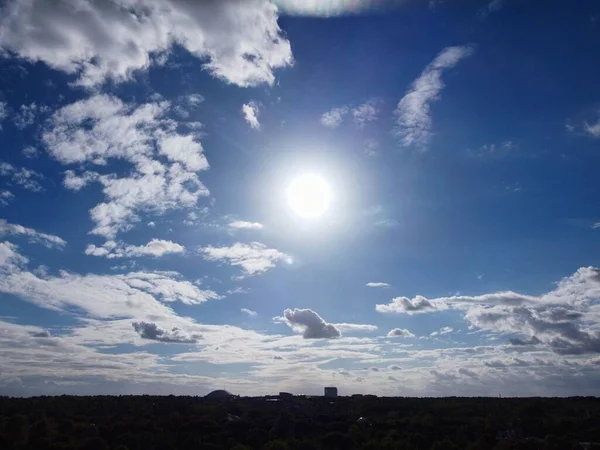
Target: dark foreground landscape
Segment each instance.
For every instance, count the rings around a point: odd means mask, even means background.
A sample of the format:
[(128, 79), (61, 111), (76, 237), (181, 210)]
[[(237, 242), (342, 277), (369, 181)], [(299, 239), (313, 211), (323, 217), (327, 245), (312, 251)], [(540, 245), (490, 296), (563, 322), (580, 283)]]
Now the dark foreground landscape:
[(327, 399), (322, 397), (264, 398), (238, 398), (227, 400), (213, 400), (197, 397), (155, 397), (151, 396), (87, 397), (63, 397), (17, 398), (0, 398), (0, 449), (117, 449), (121, 450), (182, 449), (299, 449), (372, 449), (384, 450), (433, 449), (567, 449), (600, 448), (595, 442), (600, 442), (600, 399), (579, 397), (566, 399), (452, 398), (435, 399), (362, 397)]

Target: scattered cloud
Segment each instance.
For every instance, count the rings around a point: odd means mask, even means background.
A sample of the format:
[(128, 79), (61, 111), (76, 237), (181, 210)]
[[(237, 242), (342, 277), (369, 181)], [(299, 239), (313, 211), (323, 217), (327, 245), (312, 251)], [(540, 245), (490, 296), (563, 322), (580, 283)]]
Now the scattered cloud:
[(0, 162), (0, 176), (9, 178), (10, 183), (17, 185), (27, 190), (35, 192), (40, 192), (44, 190), (38, 180), (44, 179), (44, 176), (37, 172), (26, 168), (18, 168), (7, 162)]
[(383, 282), (369, 282), (365, 285), (368, 287), (379, 288), (387, 288), (391, 286), (387, 283)]
[(85, 8), (73, 8), (70, 1), (61, 0), (49, 6), (45, 1), (19, 1), (4, 5), (0, 28), (0, 48), (29, 61), (42, 61), (54, 69), (77, 76), (76, 85), (91, 87), (104, 83), (108, 79), (118, 82), (129, 80), (137, 70), (146, 70), (157, 56), (168, 54), (174, 45), (180, 45), (191, 54), (204, 62), (204, 68), (214, 76), (229, 83), (245, 87), (274, 82), (273, 70), (291, 65), (293, 61), (290, 43), (282, 33), (277, 22), (277, 7), (268, 0), (203, 2), (188, 0), (173, 2), (128, 3), (128, 8), (123, 8), (120, 2), (112, 1), (97, 3), (88, 1)]
[(14, 124), (19, 130), (23, 130), (28, 127), (34, 124), (36, 120), (38, 114), (45, 113), (49, 111), (48, 107), (43, 105), (39, 107), (36, 103), (32, 103), (29, 105), (21, 105), (19, 112), (15, 114), (13, 118)]
[(399, 328), (393, 328), (387, 335), (387, 337), (399, 337), (412, 338), (416, 336), (408, 330)]
[(595, 138), (600, 138), (600, 121), (599, 119), (596, 123), (592, 124), (590, 124), (586, 122), (584, 125), (584, 130), (588, 136)]
[[(7, 103), (2, 101), (0, 101), (0, 123), (8, 116), (8, 112)], [(0, 124), (0, 130), (2, 128)]]
[(502, 8), (504, 4), (504, 0), (492, 0), (485, 6), (480, 9), (478, 13), (480, 17), (484, 18), (488, 16), (493, 13), (497, 12), (502, 9)]
[(518, 148), (517, 144), (514, 141), (508, 140), (498, 144), (485, 144), (476, 150), (475, 151), (471, 150), (468, 151), (469, 154), (474, 157), (484, 159), (499, 159), (507, 157), (514, 154), (516, 149)]
[(336, 328), (342, 333), (365, 332), (375, 331), (379, 328), (375, 325), (365, 324), (340, 323), (339, 323), (331, 324)]
[(108, 241), (100, 247), (90, 244), (85, 251), (85, 255), (96, 256), (103, 256), (110, 259), (115, 258), (132, 258), (148, 256), (159, 257), (169, 254), (180, 254), (185, 252), (185, 247), (171, 241), (158, 239), (153, 239), (146, 244), (140, 246), (128, 245), (112, 241)]
[(363, 128), (370, 122), (377, 120), (380, 111), (379, 106), (382, 102), (381, 99), (372, 99), (352, 109), (352, 113), (353, 119), (355, 123), (359, 128)]
[(167, 343), (174, 343), (193, 344), (203, 337), (197, 334), (189, 335), (180, 329), (175, 327), (170, 330), (166, 330), (159, 327), (156, 323), (146, 322), (133, 322), (132, 325), (135, 331), (139, 334), (141, 338), (151, 340)]
[(242, 110), (245, 119), (248, 124), (254, 129), (260, 129), (260, 124), (258, 119), (259, 115), (259, 106), (257, 102), (251, 101), (251, 102), (242, 106)]
[(433, 337), (445, 335), (453, 332), (455, 330), (451, 327), (445, 326), (447, 327), (443, 327), (438, 330), (431, 333), (430, 336)]
[(51, 119), (51, 126), (42, 137), (51, 155), (63, 164), (84, 163), (105, 166), (108, 159), (121, 159), (131, 163), (134, 170), (124, 176), (86, 171), (78, 175), (72, 170), (65, 172), (64, 186), (77, 191), (93, 181), (102, 184), (105, 200), (90, 210), (90, 214), (96, 225), (90, 233), (113, 239), (118, 232), (129, 230), (140, 220), (139, 215), (141, 211), (161, 214), (169, 210), (195, 207), (200, 197), (209, 195), (208, 191), (198, 178), (196, 171), (205, 170), (209, 167), (200, 144), (190, 135), (181, 135), (176, 132), (176, 123), (163, 117), (169, 106), (168, 102), (128, 105), (115, 97), (99, 94), (66, 106), (55, 112)]
[(409, 315), (442, 310), (447, 308), (444, 302), (432, 302), (422, 296), (417, 296), (412, 299), (405, 297), (396, 297), (388, 304), (376, 304), (376, 311), (383, 313), (405, 313)]
[(365, 154), (369, 156), (373, 156), (377, 155), (379, 147), (379, 142), (375, 139), (367, 139), (364, 143), (364, 150)]
[(289, 256), (277, 250), (268, 248), (264, 244), (257, 242), (253, 242), (249, 244), (236, 243), (228, 247), (215, 247), (211, 246), (200, 248), (199, 252), (203, 255), (206, 260), (215, 261), (225, 261), (234, 266), (240, 266), (246, 275), (253, 275), (262, 273), (274, 267), (277, 261), (289, 259)]
[(66, 245), (66, 241), (59, 237), (54, 235), (39, 232), (31, 228), (20, 225), (8, 223), (5, 219), (0, 219), (0, 237), (7, 235), (22, 235), (28, 237), (31, 242), (40, 243), (49, 248), (56, 247), (61, 248)]
[(597, 223), (592, 224), (591, 228), (594, 229), (600, 229), (600, 222), (595, 222)]
[(231, 229), (242, 229), (255, 230), (259, 230), (264, 228), (262, 224), (257, 222), (241, 221), (235, 221), (230, 223), (229, 222), (228, 227)]
[(282, 317), (277, 317), (273, 319), (277, 322), (284, 323), (297, 332), (302, 333), (303, 339), (321, 339), (336, 338), (341, 336), (341, 331), (335, 325), (325, 322), (317, 313), (310, 309), (299, 309), (295, 308), (285, 310)]
[(445, 70), (453, 68), (463, 59), (467, 58), (474, 52), (474, 48), (470, 46), (456, 46), (446, 48), (430, 63), (419, 77), (412, 83), (411, 87), (398, 104), (395, 112), (396, 118), (396, 124), (393, 131), (394, 135), (400, 140), (400, 145), (407, 147), (413, 147), (421, 151), (426, 150), (432, 136), (431, 104), (439, 100), (441, 92), (445, 86), (442, 80), (442, 75)]
[(259, 314), (257, 312), (246, 308), (241, 308), (241, 312), (242, 312), (246, 314), (251, 317), (255, 317)]
[(0, 190), (0, 206), (7, 206), (12, 199), (14, 198), (14, 194), (11, 192), (7, 190)]
[(341, 107), (334, 108), (327, 112), (323, 114), (320, 119), (320, 123), (324, 126), (331, 128), (336, 128), (340, 126), (343, 121), (345, 116), (349, 113), (349, 108), (345, 106)]
[(39, 152), (38, 149), (32, 146), (28, 146), (24, 148), (22, 152), (24, 156), (26, 156), (28, 158), (35, 158), (39, 156)]

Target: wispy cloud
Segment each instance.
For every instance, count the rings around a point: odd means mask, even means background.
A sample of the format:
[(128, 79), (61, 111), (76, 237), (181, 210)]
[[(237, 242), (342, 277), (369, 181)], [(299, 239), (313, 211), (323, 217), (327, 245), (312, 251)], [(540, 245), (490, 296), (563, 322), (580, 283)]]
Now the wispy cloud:
[(228, 224), (228, 227), (232, 229), (242, 229), (255, 230), (259, 230), (264, 228), (262, 224), (257, 222), (241, 221), (235, 221)]
[(233, 266), (239, 266), (247, 276), (262, 273), (274, 267), (278, 261), (289, 259), (289, 256), (275, 249), (268, 248), (264, 244), (257, 242), (253, 242), (249, 244), (236, 243), (228, 247), (216, 247), (210, 246), (197, 249), (206, 260), (215, 261), (224, 261)]
[(259, 314), (255, 311), (251, 310), (247, 308), (241, 308), (241, 310), (240, 311), (246, 314), (251, 317), (255, 317)]
[(382, 282), (369, 282), (365, 285), (368, 287), (377, 288), (386, 288), (390, 286), (388, 283)]
[(258, 119), (259, 115), (259, 106), (257, 102), (251, 101), (251, 102), (242, 106), (242, 111), (245, 119), (248, 124), (254, 129), (260, 129), (260, 124)]
[(21, 225), (8, 223), (5, 219), (0, 219), (0, 236), (11, 235), (22, 235), (28, 237), (30, 241), (40, 243), (48, 247), (63, 247), (66, 245), (66, 241), (59, 237), (54, 235), (39, 232), (31, 228), (25, 227)]
[(44, 179), (43, 175), (33, 170), (22, 167), (18, 167), (6, 162), (0, 162), (0, 176), (7, 177), (11, 183), (19, 186), (27, 190), (35, 192), (42, 192), (44, 189), (38, 180)]
[(460, 61), (470, 56), (475, 51), (472, 46), (447, 47), (430, 63), (419, 77), (413, 83), (410, 89), (400, 101), (395, 112), (396, 118), (396, 124), (393, 130), (394, 135), (400, 140), (400, 145), (407, 147), (413, 147), (422, 151), (426, 149), (431, 139), (433, 133), (432, 129), (431, 104), (440, 99), (440, 94), (445, 86), (442, 80), (442, 75), (445, 70), (455, 67)]
[(349, 108), (345, 106), (333, 108), (329, 111), (321, 115), (320, 121), (322, 125), (331, 128), (336, 128), (340, 126), (343, 121), (345, 116), (349, 113)]

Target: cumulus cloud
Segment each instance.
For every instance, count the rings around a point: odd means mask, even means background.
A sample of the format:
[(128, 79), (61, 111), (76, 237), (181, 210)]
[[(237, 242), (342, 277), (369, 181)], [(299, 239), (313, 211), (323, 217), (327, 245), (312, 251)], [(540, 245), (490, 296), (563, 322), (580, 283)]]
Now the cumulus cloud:
[(394, 328), (386, 335), (389, 337), (401, 337), (412, 338), (416, 336), (408, 330), (399, 328)]
[(439, 100), (441, 92), (445, 86), (442, 80), (442, 75), (445, 70), (453, 68), (462, 60), (470, 56), (474, 50), (471, 46), (446, 47), (425, 69), (419, 77), (412, 83), (411, 87), (398, 104), (395, 112), (396, 122), (393, 132), (399, 139), (402, 146), (415, 148), (422, 151), (426, 149), (432, 136), (431, 104)]
[(376, 304), (376, 311), (383, 313), (405, 313), (410, 315), (419, 313), (423, 313), (447, 309), (447, 306), (442, 302), (431, 302), (423, 296), (417, 296), (412, 299), (405, 297), (399, 297), (395, 298), (388, 304)]
[(55, 247), (63, 248), (66, 244), (66, 241), (59, 237), (54, 235), (39, 232), (31, 228), (25, 227), (21, 225), (8, 223), (5, 219), (0, 219), (0, 237), (7, 235), (22, 235), (28, 237), (31, 242), (40, 243), (48, 248)]
[(7, 177), (10, 183), (17, 185), (27, 190), (35, 192), (39, 192), (44, 190), (38, 180), (45, 178), (41, 174), (33, 170), (21, 167), (21, 168), (16, 167), (9, 163), (5, 162), (0, 162), (0, 176)]
[(428, 299), (419, 295), (412, 300), (405, 297), (398, 297), (389, 304), (376, 306), (377, 311), (382, 312), (412, 313), (419, 312), (434, 312), (449, 308), (466, 312), (464, 318), (474, 327), (494, 333), (509, 333), (514, 335), (535, 336), (527, 340), (516, 337), (510, 341), (513, 346), (543, 345), (552, 352), (563, 355), (576, 355), (590, 353), (600, 353), (600, 330), (597, 325), (600, 321), (600, 310), (596, 304), (600, 294), (600, 269), (593, 267), (582, 267), (572, 275), (561, 280), (554, 290), (539, 296), (524, 295), (510, 291), (473, 296), (457, 296)]
[(39, 107), (36, 103), (32, 103), (28, 105), (21, 105), (19, 111), (15, 114), (13, 118), (14, 124), (18, 129), (23, 130), (28, 127), (34, 124), (38, 114), (45, 113), (49, 111), (48, 107), (43, 105)]
[(112, 241), (108, 241), (100, 247), (90, 244), (85, 251), (85, 255), (96, 256), (103, 256), (110, 259), (115, 258), (131, 258), (147, 256), (160, 257), (169, 254), (185, 253), (185, 247), (169, 240), (153, 239), (145, 245), (138, 246), (128, 245)]
[(163, 117), (169, 106), (168, 102), (133, 105), (125, 104), (118, 98), (99, 94), (61, 108), (52, 116), (49, 129), (43, 134), (43, 140), (51, 156), (64, 164), (86, 163), (104, 166), (110, 158), (128, 161), (133, 167), (133, 171), (121, 177), (116, 174), (100, 174), (88, 171), (78, 175), (72, 169), (65, 172), (64, 186), (77, 191), (93, 181), (102, 184), (105, 200), (90, 210), (90, 214), (96, 225), (91, 233), (113, 239), (118, 232), (131, 229), (140, 219), (138, 213), (142, 211), (161, 214), (169, 210), (194, 207), (200, 197), (208, 195), (208, 191), (200, 181), (196, 172), (209, 167), (200, 144), (192, 136), (177, 134), (176, 123)]
[(322, 125), (331, 128), (337, 128), (342, 123), (344, 118), (349, 112), (349, 108), (347, 106), (334, 108), (329, 111), (321, 115), (320, 121)]
[(242, 106), (242, 111), (245, 119), (248, 124), (254, 129), (260, 129), (260, 124), (258, 119), (259, 113), (259, 106), (257, 102), (251, 101), (251, 102)]
[(4, 5), (0, 11), (0, 47), (30, 61), (41, 61), (53, 68), (77, 76), (76, 84), (92, 88), (108, 79), (118, 82), (130, 79), (135, 71), (147, 69), (158, 55), (165, 57), (176, 43), (204, 62), (204, 68), (215, 77), (240, 86), (253, 86), (263, 83), (272, 84), (275, 78), (272, 70), (291, 65), (293, 61), (290, 43), (282, 34), (277, 22), (277, 7), (267, 0), (212, 0), (206, 1), (180, 0), (137, 2), (122, 0), (92, 1), (60, 0), (50, 3), (43, 0), (18, 0)]
[(228, 227), (231, 229), (252, 229), (256, 230), (263, 229), (263, 225), (262, 224), (257, 222), (241, 221), (235, 221), (230, 223), (229, 222)]
[(246, 275), (253, 275), (262, 273), (274, 267), (279, 260), (288, 259), (289, 256), (275, 249), (267, 248), (264, 244), (257, 242), (253, 242), (249, 244), (237, 243), (228, 247), (215, 247), (211, 246), (199, 248), (199, 251), (206, 260), (215, 261), (224, 261), (233, 266), (240, 266)]
[(301, 309), (295, 308), (285, 310), (282, 317), (277, 317), (273, 320), (286, 324), (295, 331), (301, 333), (304, 339), (319, 339), (336, 338), (341, 336), (341, 331), (333, 324), (325, 322), (316, 312), (310, 309)]
[(179, 328), (175, 327), (170, 330), (166, 330), (161, 328), (155, 323), (140, 321), (142, 322), (133, 322), (132, 325), (135, 331), (139, 334), (141, 338), (151, 340), (167, 343), (176, 343), (193, 344), (203, 337), (197, 334), (189, 335)]
[(255, 317), (259, 314), (255, 311), (251, 310), (247, 308), (241, 308), (241, 312), (245, 313), (246, 314), (251, 317)]
[(382, 282), (369, 282), (365, 285), (368, 287), (379, 288), (386, 288), (390, 286), (388, 283)]

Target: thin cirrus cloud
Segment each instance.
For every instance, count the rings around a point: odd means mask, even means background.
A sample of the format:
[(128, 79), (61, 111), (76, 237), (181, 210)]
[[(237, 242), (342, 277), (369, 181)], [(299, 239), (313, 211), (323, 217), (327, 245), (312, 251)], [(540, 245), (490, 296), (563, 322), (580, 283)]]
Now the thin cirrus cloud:
[(398, 104), (395, 112), (396, 122), (392, 133), (399, 139), (400, 145), (404, 147), (413, 147), (421, 151), (426, 150), (433, 134), (432, 128), (431, 105), (440, 99), (441, 92), (445, 86), (442, 80), (442, 75), (445, 70), (453, 68), (462, 60), (473, 54), (475, 47), (469, 46), (446, 47), (425, 69), (422, 73), (412, 84), (410, 88)]
[(383, 101), (378, 98), (373, 98), (360, 105), (355, 107), (349, 106), (345, 106), (335, 107), (321, 115), (320, 122), (323, 126), (334, 129), (340, 126), (347, 116), (351, 116), (356, 126), (361, 129), (365, 127), (369, 123), (377, 120), (380, 112), (380, 105)]
[(69, 0), (59, 0), (50, 4), (43, 0), (17, 0), (3, 5), (0, 16), (0, 47), (28, 61), (42, 61), (54, 69), (77, 76), (76, 84), (86, 87), (98, 86), (108, 80), (119, 82), (131, 79), (134, 73), (168, 57), (173, 45), (180, 45), (196, 58), (204, 61), (204, 68), (215, 77), (242, 87), (274, 82), (273, 70), (291, 65), (293, 61), (290, 43), (282, 33), (277, 22), (278, 16), (277, 8), (268, 0), (203, 2), (194, 1), (129, 3), (125, 9), (119, 1), (89, 2), (85, 8), (75, 8)]

